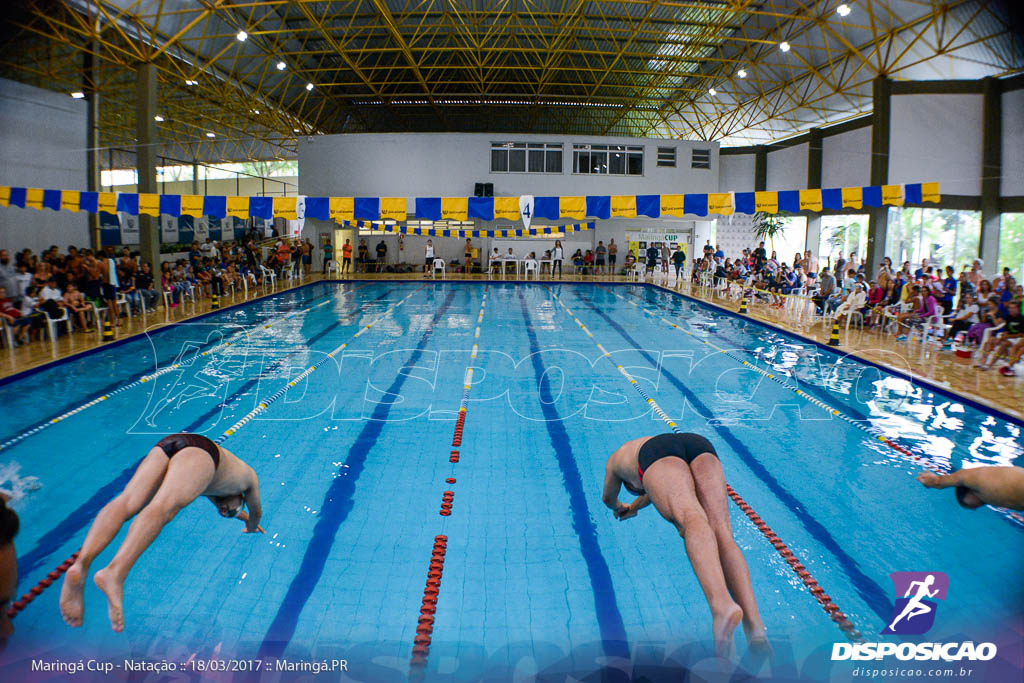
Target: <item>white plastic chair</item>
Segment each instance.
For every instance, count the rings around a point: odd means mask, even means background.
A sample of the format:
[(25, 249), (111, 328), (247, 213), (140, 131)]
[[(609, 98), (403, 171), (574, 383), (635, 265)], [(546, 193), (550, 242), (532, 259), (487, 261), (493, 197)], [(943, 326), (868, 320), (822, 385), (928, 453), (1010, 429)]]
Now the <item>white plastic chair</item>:
[(61, 317), (55, 318), (51, 318), (48, 312), (43, 311), (46, 317), (47, 328), (50, 341), (55, 343), (57, 335), (57, 326), (62, 323), (65, 325), (69, 336), (72, 334), (72, 324), (66, 308), (61, 308)]
[(491, 275), (497, 273), (500, 279), (504, 279), (504, 261), (497, 258), (492, 258), (489, 262), (488, 274)]
[(115, 303), (118, 309), (119, 315), (123, 308), (126, 313), (128, 318), (131, 319), (133, 314), (132, 313), (131, 305), (125, 294), (122, 292), (117, 292), (115, 298)]
[(272, 291), (276, 291), (276, 282), (277, 276), (274, 271), (261, 264), (260, 265), (261, 273), (263, 277), (263, 287), (265, 292), (269, 283)]
[(636, 282), (640, 282), (644, 281), (645, 275), (645, 266), (638, 261), (634, 262), (632, 270), (627, 272), (627, 281)]
[(442, 279), (446, 279), (446, 272), (445, 263), (444, 259), (439, 258), (435, 258), (432, 263), (431, 275), (432, 279), (436, 279), (436, 273), (440, 270)]
[(15, 347), (15, 343), (12, 328), (6, 319), (0, 317), (0, 330), (2, 330), (2, 338), (5, 342), (6, 345), (9, 350), (13, 350)]
[(104, 317), (107, 313), (108, 309), (106, 306), (99, 306), (95, 303), (91, 303), (91, 316), (93, 319), (96, 329), (97, 334), (102, 338), (103, 324)]
[(530, 279), (530, 274), (532, 271), (535, 280), (539, 279), (538, 265), (537, 261), (532, 259), (526, 260), (524, 265), (525, 273), (525, 279), (528, 280)]
[(328, 261), (326, 269), (325, 276), (329, 278), (333, 275), (336, 277), (338, 276), (338, 268), (336, 263), (333, 259)]

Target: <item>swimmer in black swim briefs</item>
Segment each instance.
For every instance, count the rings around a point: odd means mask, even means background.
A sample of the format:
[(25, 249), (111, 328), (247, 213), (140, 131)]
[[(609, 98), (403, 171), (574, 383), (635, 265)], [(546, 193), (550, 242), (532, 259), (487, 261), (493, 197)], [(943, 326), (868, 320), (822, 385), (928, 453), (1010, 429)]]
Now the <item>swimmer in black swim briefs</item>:
[[(742, 622), (748, 643), (755, 652), (769, 653), (770, 649), (755, 598), (746, 561), (732, 535), (723, 470), (714, 446), (702, 435), (687, 433), (643, 437), (626, 442), (611, 455), (606, 466), (603, 501), (621, 521), (635, 516), (640, 509), (652, 503), (665, 519), (674, 525), (685, 542), (687, 556), (711, 609), (716, 652), (721, 656), (728, 656), (732, 649), (734, 629)], [(622, 485), (639, 497), (629, 505), (619, 502), (618, 495)]]
[[(83, 589), (91, 563), (114, 539), (126, 521), (134, 517), (124, 541), (108, 565), (96, 573), (94, 581), (108, 598), (108, 612), (113, 629), (119, 632), (124, 629), (123, 585), (130, 569), (176, 513), (201, 495), (210, 498), (222, 516), (238, 518), (246, 523), (245, 533), (264, 532), (259, 524), (262, 514), (257, 476), (253, 469), (229, 451), (200, 435), (182, 433), (167, 436), (155, 445), (141, 462), (123, 491), (102, 509), (92, 524), (76, 560), (65, 576), (60, 599), (60, 610), (65, 621), (72, 626), (81, 626), (83, 618)], [(248, 513), (241, 509), (244, 504), (249, 509)]]

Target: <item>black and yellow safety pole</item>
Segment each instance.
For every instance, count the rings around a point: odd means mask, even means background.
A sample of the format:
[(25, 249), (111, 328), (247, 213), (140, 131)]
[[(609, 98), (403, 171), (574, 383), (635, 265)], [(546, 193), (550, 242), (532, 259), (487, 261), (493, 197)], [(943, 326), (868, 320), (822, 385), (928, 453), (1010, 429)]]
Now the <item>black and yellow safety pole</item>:
[(838, 320), (834, 319), (830, 338), (828, 342), (828, 346), (840, 346), (839, 331), (839, 325)]
[(114, 340), (114, 336), (113, 329), (111, 321), (108, 319), (103, 321), (103, 325), (102, 342), (109, 342)]
[(220, 308), (219, 299), (218, 295), (215, 293), (212, 295), (211, 310), (216, 310)]

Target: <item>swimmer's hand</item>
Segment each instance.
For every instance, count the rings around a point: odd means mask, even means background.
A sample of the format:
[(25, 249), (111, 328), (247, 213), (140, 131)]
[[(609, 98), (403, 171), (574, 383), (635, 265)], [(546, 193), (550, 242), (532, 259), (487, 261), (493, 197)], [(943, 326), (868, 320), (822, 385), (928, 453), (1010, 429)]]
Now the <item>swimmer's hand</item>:
[(242, 533), (266, 533), (262, 526), (257, 525), (255, 529), (249, 529), (248, 524)]
[(923, 471), (915, 478), (926, 487), (931, 488), (946, 488), (949, 484), (944, 477), (927, 471)]
[(620, 502), (614, 512), (615, 517), (621, 521), (634, 517), (638, 514), (638, 510), (631, 505), (627, 505)]

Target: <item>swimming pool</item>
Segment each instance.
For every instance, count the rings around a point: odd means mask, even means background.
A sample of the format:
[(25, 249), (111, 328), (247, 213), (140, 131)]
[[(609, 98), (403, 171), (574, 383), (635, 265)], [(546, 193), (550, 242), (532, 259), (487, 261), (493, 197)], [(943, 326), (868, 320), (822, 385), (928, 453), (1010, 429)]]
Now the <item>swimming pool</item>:
[[(354, 680), (401, 680), (407, 676), (437, 535), (447, 539), (426, 668), (427, 675), (455, 680), (571, 674), (580, 678), (603, 665), (656, 677), (682, 665), (703, 667), (709, 655), (710, 615), (678, 537), (653, 509), (620, 524), (601, 503), (604, 464), (611, 450), (627, 439), (668, 430), (616, 368), (620, 364), (683, 430), (705, 433), (720, 451), (727, 481), (799, 559), (857, 630), (873, 641), (892, 615), (893, 571), (943, 571), (951, 584), (928, 640), (991, 640), (1009, 656), (1021, 639), (1009, 627), (1021, 615), (1024, 527), (997, 510), (960, 510), (950, 492), (927, 491), (912, 478), (921, 465), (877, 439), (880, 434), (934, 465), (1023, 464), (1020, 424), (811, 343), (654, 287), (626, 285), (378, 282), (319, 283), (226, 310), (0, 384), (0, 487), (16, 490), (21, 594), (77, 550), (96, 512), (121, 489), (151, 445), (170, 431), (194, 431), (216, 436), (237, 425), (224, 445), (252, 465), (261, 479), (266, 535), (250, 536), (201, 501), (183, 510), (142, 557), (126, 583), (126, 632), (111, 633), (101, 592), (88, 584), (84, 627), (68, 629), (58, 614), (59, 583), (43, 592), (15, 618), (16, 636), (0, 659), (0, 673), (19, 671), (31, 657), (146, 658), (182, 662), (221, 658), (345, 660)], [(732, 519), (777, 656), (775, 676), (816, 680), (848, 676), (853, 663), (828, 661), (833, 644), (847, 639), (782, 556), (738, 507), (730, 506)], [(742, 363), (743, 359), (806, 393), (804, 397)], [(93, 567), (109, 561), (127, 526)], [(276, 399), (244, 424), (238, 422), (270, 397)], [(441, 515), (444, 491), (452, 491), (450, 515)], [(837, 417), (810, 400), (827, 403), (847, 419)], [(50, 422), (93, 400), (89, 408)]]

